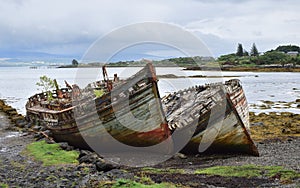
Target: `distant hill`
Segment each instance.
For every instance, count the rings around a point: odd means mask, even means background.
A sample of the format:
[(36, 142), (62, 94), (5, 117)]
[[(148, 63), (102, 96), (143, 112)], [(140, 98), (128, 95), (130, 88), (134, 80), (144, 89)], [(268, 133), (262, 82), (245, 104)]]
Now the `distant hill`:
[(60, 58), (73, 57), (74, 59), (73, 55), (72, 55), (54, 54), (42, 52), (38, 52), (24, 51), (10, 51), (0, 50), (0, 58)]
[[(201, 65), (201, 64), (206, 65), (210, 62), (214, 62), (215, 61), (213, 57), (204, 57), (197, 56), (193, 57), (184, 57), (172, 58), (160, 60), (151, 60), (151, 61), (155, 66), (160, 67), (188, 67), (195, 67)], [(149, 62), (149, 60), (143, 59), (142, 60), (134, 61), (123, 61), (113, 62), (106, 64), (105, 65), (109, 67), (134, 67), (132, 66), (138, 67), (143, 66)], [(94, 63), (80, 64), (79, 64), (75, 66), (71, 64), (62, 66), (60, 68), (87, 67), (100, 67), (104, 65), (104, 63), (96, 62), (97, 63), (93, 62)]]
[(17, 51), (0, 51), (0, 66), (44, 66), (56, 64), (62, 65), (70, 63), (74, 57), (70, 55), (52, 54), (41, 52), (37, 52)]

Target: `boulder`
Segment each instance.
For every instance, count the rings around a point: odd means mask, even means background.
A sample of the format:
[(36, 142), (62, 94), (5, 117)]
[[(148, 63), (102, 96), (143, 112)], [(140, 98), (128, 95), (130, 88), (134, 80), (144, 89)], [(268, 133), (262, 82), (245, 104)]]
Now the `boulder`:
[(91, 153), (87, 155), (85, 155), (83, 156), (78, 158), (79, 163), (82, 164), (80, 163), (85, 163), (89, 164), (94, 163), (100, 159), (96, 153)]
[(88, 150), (80, 150), (79, 158), (83, 157), (84, 156), (92, 154), (92, 152)]
[(74, 149), (74, 147), (69, 145), (67, 142), (61, 142), (59, 143), (58, 143), (61, 149), (68, 151), (70, 151)]
[(111, 164), (107, 163), (102, 159), (103, 160), (98, 160), (95, 164), (97, 171), (100, 171), (107, 172), (111, 170), (116, 168), (117, 167)]

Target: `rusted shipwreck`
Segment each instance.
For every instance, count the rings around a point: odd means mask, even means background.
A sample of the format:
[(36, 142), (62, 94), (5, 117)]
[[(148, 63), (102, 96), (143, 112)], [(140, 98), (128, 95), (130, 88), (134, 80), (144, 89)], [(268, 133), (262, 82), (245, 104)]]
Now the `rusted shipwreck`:
[[(214, 84), (203, 86), (197, 86), (160, 98), (155, 70), (150, 62), (142, 70), (125, 80), (121, 81), (117, 79), (109, 80), (104, 68), (103, 73), (105, 80), (93, 83), (83, 89), (76, 87), (70, 87), (56, 90), (52, 92), (53, 101), (47, 100), (47, 92), (37, 94), (29, 98), (26, 105), (27, 119), (48, 129), (52, 132), (53, 138), (58, 141), (66, 141), (75, 146), (86, 149), (91, 149), (88, 140), (95, 140), (94, 144), (109, 142), (104, 135), (108, 133), (113, 138), (127, 145), (138, 147), (145, 147), (155, 145), (167, 139), (172, 141), (172, 135), (175, 131), (184, 133), (186, 129), (192, 129), (193, 133), (190, 140), (182, 151), (186, 153), (199, 153), (199, 144), (208, 148), (210, 152), (229, 151), (246, 153), (254, 155), (258, 155), (257, 149), (250, 137), (249, 128), (248, 105), (242, 88), (238, 80), (232, 80), (222, 84)], [(111, 143), (107, 143), (107, 149), (114, 148)], [(212, 133), (215, 128), (218, 134)], [(96, 95), (101, 91), (102, 95)]]

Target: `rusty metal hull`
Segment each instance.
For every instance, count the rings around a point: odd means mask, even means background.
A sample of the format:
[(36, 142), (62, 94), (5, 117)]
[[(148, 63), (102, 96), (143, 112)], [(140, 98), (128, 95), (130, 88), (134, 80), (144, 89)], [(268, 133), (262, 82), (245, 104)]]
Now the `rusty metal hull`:
[(169, 126), (172, 132), (186, 129), (189, 127), (196, 127), (193, 135), (191, 139), (181, 152), (186, 153), (197, 153), (201, 152), (212, 153), (217, 153), (232, 152), (245, 153), (257, 156), (259, 155), (256, 147), (249, 134), (249, 124), (248, 105), (241, 85), (238, 80), (231, 80), (223, 84), (215, 84), (190, 88), (183, 91), (180, 91), (163, 99), (163, 106)]
[(154, 68), (151, 64), (147, 64), (147, 66), (140, 71), (117, 86), (113, 90), (98, 98), (94, 98), (93, 94), (86, 94), (80, 98), (72, 101), (72, 106), (66, 109), (58, 110), (48, 109), (42, 108), (40, 104), (32, 105), (26, 104), (27, 114), (27, 118), (32, 121), (46, 127), (52, 132), (53, 138), (57, 141), (65, 141), (72, 145), (86, 149), (90, 149), (89, 143), (107, 143), (108, 148), (114, 148), (110, 143), (111, 137), (126, 145), (138, 147), (142, 147), (154, 145), (160, 143), (168, 138), (170, 134), (162, 108), (157, 87), (157, 82)]

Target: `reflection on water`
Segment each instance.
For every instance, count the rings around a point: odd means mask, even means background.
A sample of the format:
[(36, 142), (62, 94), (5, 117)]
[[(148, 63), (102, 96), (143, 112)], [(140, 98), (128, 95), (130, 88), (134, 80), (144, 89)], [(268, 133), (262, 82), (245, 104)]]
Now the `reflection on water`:
[[(170, 92), (174, 92), (197, 84), (198, 85), (208, 83), (224, 81), (233, 78), (237, 78), (241, 80), (250, 106), (250, 111), (258, 112), (262, 111), (266, 112), (271, 111), (290, 111), (300, 114), (300, 109), (295, 106), (285, 107), (276, 106), (276, 108), (266, 109), (256, 108), (264, 101), (270, 101), (293, 102), (300, 97), (300, 73), (280, 73), (236, 72), (214, 72), (192, 71), (184, 71), (180, 68), (175, 67), (169, 68), (164, 68), (160, 67), (156, 69), (157, 71), (157, 75), (173, 74), (179, 76), (185, 76), (202, 75), (206, 76), (217, 75), (222, 75), (227, 77), (225, 78), (178, 78), (172, 79), (162, 78), (159, 82), (159, 89), (161, 96), (162, 96)], [(102, 73), (100, 68), (68, 69), (30, 69), (27, 67), (7, 68), (0, 67), (0, 98), (6, 99), (8, 103), (17, 109), (20, 113), (25, 114), (25, 110), (24, 106), (28, 97), (38, 92), (36, 84), (39, 80), (39, 76), (46, 75), (52, 78), (56, 78), (60, 85), (64, 87), (64, 80), (66, 80), (70, 83), (79, 82), (84, 86), (84, 84), (102, 78)], [(139, 67), (132, 67), (128, 68), (108, 68), (108, 75), (112, 77), (115, 72), (123, 79), (132, 75), (140, 69)]]

